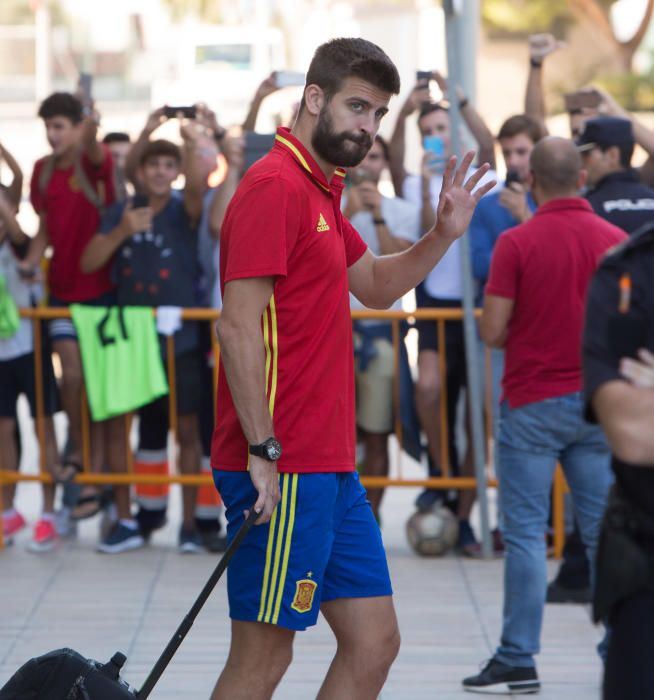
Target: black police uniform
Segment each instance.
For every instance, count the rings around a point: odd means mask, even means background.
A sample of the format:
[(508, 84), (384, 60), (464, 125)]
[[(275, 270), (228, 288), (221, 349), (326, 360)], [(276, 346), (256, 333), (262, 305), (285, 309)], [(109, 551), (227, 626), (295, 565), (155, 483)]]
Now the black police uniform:
[(637, 171), (630, 168), (608, 175), (598, 182), (595, 187), (587, 193), (586, 198), (598, 215), (631, 234), (650, 222), (654, 222), (654, 190), (640, 182)]
[[(654, 696), (654, 464), (637, 466), (626, 464), (613, 456), (612, 466), (616, 479), (600, 536), (594, 609), (595, 619), (608, 619), (611, 632), (605, 675), (604, 700), (651, 700)], [(597, 422), (590, 402), (595, 391), (606, 382), (623, 379), (618, 370), (620, 358), (628, 356), (635, 357), (638, 348), (654, 349), (654, 224), (650, 224), (612, 251), (602, 262), (589, 288), (583, 346), (584, 389), (587, 403), (587, 419)]]

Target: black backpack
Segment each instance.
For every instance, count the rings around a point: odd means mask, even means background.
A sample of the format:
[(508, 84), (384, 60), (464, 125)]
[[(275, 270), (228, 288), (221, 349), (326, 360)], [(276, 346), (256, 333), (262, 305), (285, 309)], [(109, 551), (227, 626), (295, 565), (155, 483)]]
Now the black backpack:
[(258, 513), (252, 508), (248, 517), (243, 523), (224, 553), (191, 609), (185, 617), (152, 669), (141, 688), (137, 690), (120, 678), (120, 671), (126, 660), (126, 656), (118, 651), (107, 664), (102, 664), (87, 658), (72, 649), (59, 649), (31, 659), (20, 668), (0, 690), (0, 700), (132, 700), (136, 698), (146, 700), (190, 629), (195, 619), (238, 548), (258, 517)]

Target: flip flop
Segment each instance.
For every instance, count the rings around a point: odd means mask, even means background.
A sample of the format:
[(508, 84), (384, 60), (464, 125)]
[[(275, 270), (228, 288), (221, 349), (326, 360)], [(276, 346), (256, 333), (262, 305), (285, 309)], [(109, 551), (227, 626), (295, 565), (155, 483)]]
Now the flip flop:
[(61, 484), (68, 483), (74, 480), (77, 474), (84, 471), (83, 465), (74, 460), (69, 459), (65, 459), (62, 464), (55, 465), (53, 469), (53, 477), (56, 483)]

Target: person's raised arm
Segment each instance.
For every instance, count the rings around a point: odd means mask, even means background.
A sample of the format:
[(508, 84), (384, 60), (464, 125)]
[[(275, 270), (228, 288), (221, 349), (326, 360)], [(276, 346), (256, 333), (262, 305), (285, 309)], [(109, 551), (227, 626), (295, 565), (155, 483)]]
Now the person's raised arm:
[(23, 173), (18, 163), (10, 152), (0, 143), (0, 158), (4, 160), (12, 175), (12, 181), (7, 187), (9, 197), (12, 203), (17, 207), (20, 205), (22, 195), (23, 183)]
[(543, 66), (545, 58), (565, 44), (559, 41), (551, 34), (542, 33), (529, 35), (529, 55), (530, 61), (525, 98), (525, 114), (531, 117), (540, 124), (544, 134), (548, 134), (545, 121), (546, 113), (543, 79)]
[(98, 167), (102, 165), (105, 157), (105, 153), (97, 137), (98, 127), (100, 120), (100, 114), (92, 105), (83, 118), (81, 140), (82, 149), (89, 161), (93, 166)]
[(654, 467), (654, 430), (652, 430), (652, 415), (654, 415), (654, 354), (641, 348), (638, 360), (627, 358), (621, 359), (620, 372), (627, 381), (615, 380), (605, 382), (594, 393), (591, 400), (593, 408), (601, 425), (605, 432), (612, 451), (619, 459), (632, 465)]
[(396, 196), (403, 197), (403, 184), (407, 174), (405, 167), (406, 135), (406, 121), (413, 113), (417, 111), (421, 103), (429, 101), (428, 83), (420, 82), (414, 87), (401, 108), (389, 143), (389, 168), (392, 182)]
[(185, 181), (183, 197), (185, 209), (192, 223), (197, 223), (202, 215), (203, 203), (203, 197), (207, 187), (206, 172), (202, 165), (200, 155), (198, 151), (198, 139), (199, 135), (196, 125), (191, 121), (180, 123), (180, 134), (183, 140), (183, 157)]
[(152, 223), (152, 209), (148, 207), (140, 207), (133, 210), (131, 200), (124, 209), (120, 222), (106, 234), (97, 233), (89, 242), (83, 252), (80, 262), (80, 270), (87, 275), (105, 266), (123, 242), (135, 233), (148, 230)]
[[(469, 100), (459, 85), (455, 89), (461, 116), (466, 124), (477, 145), (477, 154), (478, 162), (483, 163), (487, 162), (493, 170), (496, 168), (494, 148), (495, 143), (494, 138), (492, 133), (483, 119)], [(448, 96), (448, 81), (440, 72), (434, 71), (434, 78), (444, 96)]]
[(10, 240), (14, 245), (19, 246), (24, 245), (30, 241), (29, 237), (25, 234), (17, 220), (15, 214), (15, 205), (10, 199), (9, 194), (0, 189), (0, 220), (4, 225)]
[(164, 120), (164, 108), (162, 107), (153, 111), (148, 117), (145, 125), (138, 137), (131, 147), (126, 158), (125, 173), (126, 177), (134, 186), (138, 190), (142, 189), (139, 182), (137, 173), (139, 168), (141, 155), (152, 134), (161, 124)]
[(242, 126), (243, 131), (249, 131), (254, 132), (258, 115), (261, 105), (266, 97), (275, 92), (279, 89), (275, 80), (275, 74), (271, 73), (258, 87), (251, 101), (248, 112)]
[[(260, 444), (275, 435), (273, 423), (266, 394), (264, 342), (261, 325), (262, 315), (273, 293), (274, 283), (272, 276), (231, 280), (225, 284), (222, 310), (216, 328), (221, 350), (221, 359), (235, 409), (248, 444)], [(280, 499), (280, 495), (276, 464), (250, 454), (249, 463), (249, 473), (258, 496), (254, 509), (262, 514), (256, 524), (268, 523), (276, 505)]]
[(244, 142), (243, 138), (232, 138), (226, 137), (222, 142), (223, 152), (228, 165), (226, 177), (214, 194), (209, 211), (209, 229), (212, 236), (215, 240), (219, 240), (226, 211), (239, 183), (244, 162), (244, 156), (243, 152)]
[(38, 231), (35, 237), (31, 239), (27, 254), (23, 260), (18, 264), (19, 268), (26, 272), (33, 274), (37, 270), (49, 244), (49, 236), (47, 230), (47, 225), (45, 219), (45, 214), (39, 216), (39, 226)]
[(419, 241), (403, 252), (388, 256), (376, 257), (368, 250), (348, 271), (350, 291), (367, 307), (375, 309), (387, 308), (395, 301), (422, 281), (448, 250), (451, 244), (466, 231), (477, 203), (496, 183), (490, 182), (474, 190), (489, 168), (488, 164), (484, 164), (466, 181), (466, 175), (476, 154), (472, 151), (466, 154), (457, 170), (455, 157), (450, 158), (445, 169), (434, 225)]

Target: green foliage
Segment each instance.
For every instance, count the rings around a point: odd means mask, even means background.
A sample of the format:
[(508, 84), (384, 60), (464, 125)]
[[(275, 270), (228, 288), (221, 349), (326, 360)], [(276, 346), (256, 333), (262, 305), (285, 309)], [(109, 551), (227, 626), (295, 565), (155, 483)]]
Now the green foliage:
[(482, 19), (487, 29), (493, 34), (513, 34), (524, 35), (529, 33), (550, 31), (555, 27), (568, 22), (571, 18), (566, 0), (482, 0)]

